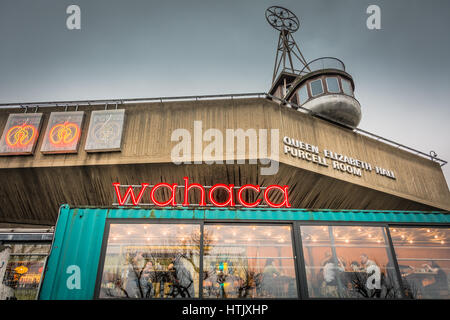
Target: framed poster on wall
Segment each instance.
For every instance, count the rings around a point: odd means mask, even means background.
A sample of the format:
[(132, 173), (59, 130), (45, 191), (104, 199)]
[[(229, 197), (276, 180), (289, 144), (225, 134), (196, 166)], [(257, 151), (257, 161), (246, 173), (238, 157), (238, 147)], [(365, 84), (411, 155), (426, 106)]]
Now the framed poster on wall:
[(96, 152), (121, 151), (121, 145), (123, 132), (123, 128), (125, 116), (125, 109), (120, 109), (118, 110), (108, 110), (92, 111), (91, 116), (85, 148), (85, 151), (90, 152)]
[(33, 154), (37, 142), (42, 121), (42, 113), (22, 113), (18, 114), (10, 114), (6, 123), (0, 142), (0, 155), (29, 155)]
[(60, 153), (76, 153), (78, 149), (84, 117), (84, 111), (75, 111), (73, 112), (53, 112), (51, 113), (44, 137), (44, 140), (40, 151), (45, 154)]

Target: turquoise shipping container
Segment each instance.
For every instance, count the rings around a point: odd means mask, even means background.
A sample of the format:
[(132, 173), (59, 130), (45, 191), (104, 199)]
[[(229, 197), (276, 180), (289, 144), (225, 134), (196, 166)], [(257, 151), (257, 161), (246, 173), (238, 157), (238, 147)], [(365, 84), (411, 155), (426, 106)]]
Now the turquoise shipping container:
[[(107, 219), (145, 219), (149, 222), (162, 219), (177, 219), (205, 221), (261, 221), (265, 222), (300, 221), (354, 222), (388, 224), (450, 225), (450, 212), (390, 211), (338, 210), (275, 209), (185, 208), (159, 208), (155, 209), (122, 207), (112, 208), (100, 208), (86, 207), (72, 208), (66, 204), (60, 208), (51, 251), (45, 267), (45, 272), (39, 294), (39, 299), (48, 300), (89, 300), (94, 299), (94, 293)], [(80, 273), (80, 284), (75, 288), (69, 283), (74, 266)]]

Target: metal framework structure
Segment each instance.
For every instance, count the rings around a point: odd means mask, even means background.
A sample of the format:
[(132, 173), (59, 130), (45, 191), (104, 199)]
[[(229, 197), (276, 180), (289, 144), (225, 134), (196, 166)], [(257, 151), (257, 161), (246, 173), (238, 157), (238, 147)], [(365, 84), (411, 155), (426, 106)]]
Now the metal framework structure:
[(272, 6), (267, 9), (265, 14), (267, 22), (276, 30), (280, 31), (277, 48), (272, 82), (274, 82), (280, 70), (286, 71), (297, 75), (300, 71), (294, 67), (294, 57), (303, 65), (302, 68), (307, 67), (307, 62), (291, 34), (299, 29), (299, 19), (289, 10), (285, 8), (277, 6)]

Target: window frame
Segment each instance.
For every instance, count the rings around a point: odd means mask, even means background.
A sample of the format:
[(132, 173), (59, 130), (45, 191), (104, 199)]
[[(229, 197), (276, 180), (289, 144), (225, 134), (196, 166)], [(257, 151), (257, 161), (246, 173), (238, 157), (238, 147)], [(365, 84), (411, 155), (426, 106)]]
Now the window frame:
[[(299, 88), (296, 93), (297, 95), (297, 100), (299, 105), (302, 105), (306, 103), (310, 100), (312, 99), (309, 90), (308, 86), (309, 87), (308, 83), (303, 83)], [(303, 102), (301, 101), (300, 96), (300, 90), (303, 88), (305, 88), (306, 96), (307, 94), (307, 99)]]
[[(301, 282), (299, 281), (300, 277), (297, 260), (298, 260), (298, 256), (295, 244), (295, 226), (294, 221), (286, 220), (282, 220), (279, 222), (272, 220), (264, 221), (266, 220), (244, 220), (240, 221), (230, 220), (208, 220), (210, 221), (205, 221), (204, 225), (241, 225), (270, 226), (291, 226), (291, 244), (294, 263), (295, 281), (296, 285), (297, 297), (289, 298), (265, 298), (261, 297), (253, 298), (248, 298), (249, 301), (260, 299), (263, 300), (297, 300), (302, 299), (301, 292), (300, 288)], [(203, 297), (203, 290), (198, 298), (201, 299), (211, 301), (215, 301), (220, 300), (216, 298)], [(225, 300), (242, 300), (242, 298), (228, 298)], [(203, 268), (203, 253), (201, 259), (201, 264)], [(203, 232), (202, 234), (202, 240), (203, 238)]]
[[(351, 81), (347, 79), (340, 77), (339, 76), (339, 80), (341, 89), (341, 94), (345, 94), (343, 95), (354, 97), (354, 89)], [(347, 81), (349, 83), (351, 90), (352, 94), (350, 95), (344, 91), (344, 88), (343, 81)]]
[[(397, 255), (395, 249), (394, 243), (390, 234), (390, 228), (408, 228), (412, 229), (423, 228), (433, 228), (450, 229), (450, 225), (444, 224), (437, 224), (439, 225), (431, 224), (411, 223), (407, 224), (401, 223), (389, 223), (388, 226), (389, 237), (390, 243), (392, 250), (395, 255), (395, 266), (397, 270), (398, 276), (400, 280), (399, 281), (401, 285), (402, 295), (405, 295), (405, 290), (406, 288), (403, 282), (403, 278), (401, 275), (400, 269), (398, 265)], [(413, 300), (419, 301), (434, 300), (429, 298), (424, 298), (418, 299), (414, 298)], [(450, 301), (450, 297), (449, 299), (437, 299), (440, 301)]]
[(202, 285), (201, 275), (203, 274), (203, 261), (202, 257), (203, 251), (203, 220), (185, 219), (157, 219), (118, 218), (107, 218), (105, 224), (99, 259), (96, 280), (95, 279), (94, 295), (93, 300), (113, 300), (100, 297), (101, 284), (106, 257), (107, 246), (111, 224), (197, 224), (200, 228), (200, 240), (199, 263), (199, 297), (192, 297), (169, 299), (161, 297), (157, 298), (145, 298), (133, 299), (116, 297), (115, 300), (189, 300), (198, 300), (202, 299), (201, 295)]
[[(326, 76), (325, 79), (326, 89), (327, 93), (334, 94), (338, 94), (343, 93), (342, 88), (341, 89), (339, 78), (341, 77), (335, 76)], [(329, 90), (328, 79), (336, 79), (337, 86), (338, 90), (339, 91), (335, 92)]]
[[(15, 254), (10, 254), (13, 256), (23, 255), (26, 256), (39, 256), (43, 257), (45, 256), (42, 267), (43, 269), (40, 275), (41, 277), (39, 282), (34, 300), (38, 300), (41, 288), (43, 282), (48, 261), (52, 250), (53, 244), (53, 233), (41, 233), (47, 235), (51, 234), (52, 240), (43, 240), (43, 236), (41, 239), (35, 238), (38, 240), (31, 240), (29, 239), (21, 240), (20, 237), (12, 238), (12, 240), (0, 240), (0, 245), (10, 244), (31, 245), (49, 245), (49, 249), (46, 254), (42, 253)], [(28, 235), (33, 235), (34, 237), (35, 233), (29, 233)], [(20, 235), (27, 235), (25, 232)], [(3, 277), (0, 279), (3, 283)], [(6, 264), (9, 261), (5, 261)], [(6, 275), (6, 270), (4, 275)], [(33, 301), (32, 299), (28, 301)]]
[[(397, 260), (394, 249), (392, 245), (392, 240), (390, 236), (388, 223), (353, 222), (353, 221), (344, 222), (328, 221), (319, 222), (315, 221), (298, 221), (297, 227), (298, 227), (300, 241), (299, 245), (302, 256), (302, 270), (305, 281), (301, 287), (305, 290), (304, 294), (305, 300), (316, 300), (320, 299), (331, 300), (341, 300), (339, 301), (348, 300), (381, 300), (392, 301), (405, 299), (404, 288), (400, 276)], [(388, 250), (392, 258), (394, 265), (394, 270), (400, 290), (400, 297), (390, 299), (368, 298), (346, 298), (324, 297), (310, 297), (308, 293), (308, 286), (306, 272), (306, 265), (303, 253), (303, 242), (301, 237), (300, 226), (330, 226), (343, 227), (347, 226), (352, 227), (379, 227), (384, 228), (386, 239), (386, 250)]]
[[(309, 81), (308, 84), (310, 91), (310, 99), (315, 98), (326, 93), (325, 91), (325, 87), (323, 81), (323, 77), (319, 77), (321, 78), (314, 79)], [(320, 81), (322, 89), (322, 92), (320, 94), (314, 95), (313, 96), (312, 83), (317, 81)]]
[[(239, 220), (223, 219), (188, 219), (166, 218), (162, 219), (114, 218), (106, 218), (95, 283), (93, 298), (95, 300), (108, 300), (99, 296), (101, 283), (106, 254), (107, 242), (111, 224), (198, 224), (200, 228), (201, 239), (200, 243), (199, 262), (199, 296), (194, 298), (178, 298), (175, 300), (197, 300), (214, 301), (219, 299), (203, 297), (203, 237), (205, 225), (214, 225), (218, 224), (225, 225), (245, 225), (250, 224), (254, 225), (275, 226), (291, 226), (291, 239), (296, 279), (297, 298), (248, 298), (249, 302), (256, 299), (269, 300), (341, 300), (355, 301), (368, 300), (384, 300), (388, 301), (405, 300), (410, 300), (405, 295), (404, 287), (398, 265), (397, 257), (390, 232), (390, 228), (422, 228), (426, 227), (435, 228), (450, 228), (450, 224), (438, 224), (414, 222), (408, 223), (357, 221), (343, 221), (325, 220), (321, 221), (301, 220), (276, 220), (254, 219)], [(385, 228), (385, 232), (387, 240), (386, 247), (390, 251), (394, 266), (397, 279), (401, 292), (401, 297), (391, 299), (365, 298), (344, 298), (322, 297), (309, 297), (308, 292), (308, 285), (306, 275), (306, 267), (303, 252), (303, 244), (300, 229), (301, 226), (343, 226), (380, 227)], [(144, 298), (138, 300), (171, 300), (173, 299), (161, 298)], [(226, 300), (238, 300), (241, 298), (228, 298)], [(442, 301), (450, 301), (445, 299)]]

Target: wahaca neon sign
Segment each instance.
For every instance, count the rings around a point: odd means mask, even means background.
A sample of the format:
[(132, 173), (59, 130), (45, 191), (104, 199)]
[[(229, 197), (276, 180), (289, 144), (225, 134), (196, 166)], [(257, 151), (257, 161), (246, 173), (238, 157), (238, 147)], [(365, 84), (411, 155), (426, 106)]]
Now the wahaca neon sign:
[[(139, 206), (140, 205), (155, 205), (159, 207), (174, 206), (199, 206), (204, 207), (208, 206), (223, 207), (231, 207), (240, 206), (248, 208), (252, 208), (260, 206), (268, 206), (274, 208), (291, 207), (288, 197), (288, 186), (272, 185), (265, 187), (249, 184), (237, 187), (232, 184), (216, 184), (212, 186), (204, 186), (197, 183), (190, 183), (188, 178), (184, 176), (184, 185), (164, 183), (160, 183), (153, 185), (144, 182), (136, 188), (140, 188), (137, 194), (133, 191), (137, 186), (122, 185), (119, 183), (113, 183), (115, 194), (117, 201), (115, 204), (122, 206), (127, 205)], [(189, 203), (189, 192), (197, 189), (200, 193), (199, 202), (194, 204)], [(165, 191), (169, 191), (169, 197), (164, 201), (157, 199), (156, 195), (158, 190)], [(251, 202), (244, 200), (244, 193), (253, 192), (255, 201)], [(176, 199), (177, 191), (179, 188), (184, 189), (182, 202), (178, 203)], [(270, 195), (277, 193), (281, 199), (276, 202), (270, 199)], [(217, 194), (220, 189), (225, 199), (217, 200)], [(148, 190), (151, 203), (146, 202), (144, 195)], [(255, 199), (263, 191), (263, 198)], [(125, 192), (122, 196), (121, 189), (126, 188)]]

